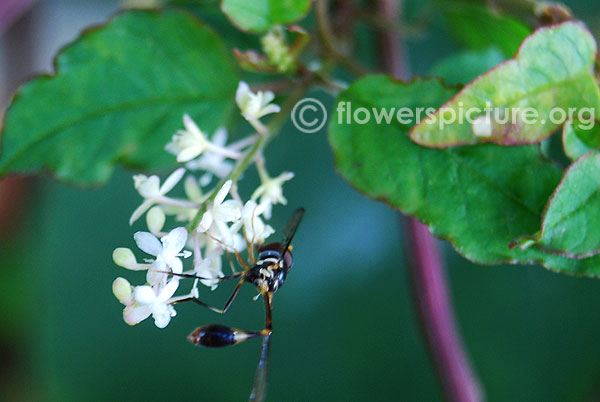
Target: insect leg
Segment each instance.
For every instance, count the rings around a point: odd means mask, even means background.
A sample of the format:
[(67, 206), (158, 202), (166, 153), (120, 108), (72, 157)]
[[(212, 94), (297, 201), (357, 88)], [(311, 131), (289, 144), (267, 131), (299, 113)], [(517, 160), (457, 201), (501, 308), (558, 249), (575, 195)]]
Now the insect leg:
[(217, 313), (222, 314), (226, 313), (229, 308), (235, 299), (241, 287), (245, 280), (243, 277), (238, 283), (235, 288), (232, 294), (225, 304), (225, 306), (221, 309), (211, 306), (195, 297), (191, 297), (178, 300), (172, 303), (173, 304), (192, 301)]
[(266, 312), (265, 328), (263, 331), (265, 335), (270, 335), (272, 330), (272, 299), (273, 293), (271, 292), (267, 292), (263, 294), (263, 295), (265, 303), (265, 314)]
[(178, 277), (186, 278), (190, 278), (202, 280), (215, 280), (220, 282), (228, 280), (237, 278), (244, 275), (244, 273), (242, 272), (237, 272), (233, 274), (218, 278), (206, 278), (196, 275), (192, 274), (178, 273), (174, 273), (169, 271), (153, 270), (152, 271), (160, 273), (164, 273), (170, 275)]

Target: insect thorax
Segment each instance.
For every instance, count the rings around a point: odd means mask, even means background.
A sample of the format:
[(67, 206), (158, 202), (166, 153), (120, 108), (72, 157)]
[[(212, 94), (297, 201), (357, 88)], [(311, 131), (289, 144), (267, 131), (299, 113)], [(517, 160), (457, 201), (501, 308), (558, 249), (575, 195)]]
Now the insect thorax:
[(246, 276), (247, 280), (255, 285), (261, 294), (269, 291), (274, 292), (283, 285), (285, 278), (285, 274), (286, 274), (283, 260), (273, 257), (266, 257), (268, 258), (258, 260), (254, 266), (248, 272)]

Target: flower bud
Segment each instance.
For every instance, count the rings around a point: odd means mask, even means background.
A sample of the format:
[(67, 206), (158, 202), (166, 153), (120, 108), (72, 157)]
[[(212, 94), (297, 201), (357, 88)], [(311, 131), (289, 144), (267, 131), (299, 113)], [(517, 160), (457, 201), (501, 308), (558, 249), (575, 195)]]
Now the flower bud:
[(202, 191), (197, 180), (192, 176), (188, 176), (184, 182), (184, 190), (187, 197), (191, 200), (200, 202), (199, 201), (203, 199)]
[(148, 228), (151, 233), (155, 234), (159, 233), (162, 229), (165, 223), (165, 218), (166, 220), (165, 214), (161, 207), (155, 206), (149, 210), (146, 216), (146, 221)]
[(136, 259), (132, 251), (128, 248), (116, 248), (113, 252), (113, 260), (116, 265), (129, 269), (136, 269), (138, 264)]
[(291, 72), (295, 67), (295, 61), (293, 56), (291, 53), (285, 38), (285, 34), (281, 26), (279, 26), (272, 29), (271, 31), (261, 38), (261, 43), (264, 51), (267, 56), (269, 62), (276, 67), (279, 72)]
[(112, 289), (115, 296), (122, 304), (127, 305), (132, 301), (132, 288), (129, 282), (125, 279), (121, 277), (117, 277), (114, 281), (112, 285)]

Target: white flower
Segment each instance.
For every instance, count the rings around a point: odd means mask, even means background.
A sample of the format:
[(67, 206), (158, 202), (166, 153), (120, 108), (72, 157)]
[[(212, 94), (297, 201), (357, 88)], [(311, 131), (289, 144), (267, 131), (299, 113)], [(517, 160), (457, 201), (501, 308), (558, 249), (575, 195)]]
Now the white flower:
[(275, 98), (273, 92), (269, 91), (264, 92), (260, 91), (253, 93), (246, 82), (241, 81), (236, 92), (236, 102), (241, 111), (242, 114), (247, 121), (255, 121), (268, 114), (280, 112), (280, 108), (278, 105), (269, 103)]
[[(204, 133), (187, 114), (184, 114), (183, 120), (186, 130), (180, 130), (172, 137), (172, 141), (166, 145), (165, 149), (171, 153), (177, 155), (177, 161), (181, 163), (188, 162), (208, 151), (222, 155), (234, 159), (241, 157), (239, 153), (224, 147), (224, 143), (216, 142), (214, 138), (211, 142)], [(218, 138), (219, 142), (223, 139)], [(215, 136), (219, 131), (218, 129)]]
[(272, 178), (267, 175), (261, 175), (261, 180), (262, 184), (255, 190), (251, 197), (252, 201), (260, 197), (260, 204), (264, 210), (264, 216), (268, 219), (270, 219), (272, 210), (272, 205), (277, 204), (287, 205), (287, 201), (283, 195), (283, 191), (282, 186), (284, 182), (288, 181), (294, 177), (294, 173), (290, 172), (285, 172), (274, 178)]
[(182, 273), (183, 267), (182, 261), (178, 257), (182, 256), (186, 258), (191, 254), (187, 251), (181, 252), (186, 243), (187, 237), (187, 229), (180, 227), (173, 230), (161, 238), (160, 242), (155, 236), (147, 232), (135, 232), (134, 238), (139, 248), (146, 253), (156, 257), (152, 264), (152, 269), (148, 270), (147, 281), (151, 284), (157, 284), (166, 281), (167, 274), (154, 271), (170, 271), (176, 273)]
[(234, 200), (224, 201), (232, 186), (232, 181), (228, 179), (217, 193), (214, 199), (207, 207), (207, 209), (202, 218), (197, 231), (205, 232), (209, 230), (213, 225), (217, 226), (219, 230), (223, 230), (223, 225), (227, 226), (226, 223), (236, 221), (241, 218), (241, 202)]
[(234, 250), (240, 252), (246, 248), (246, 243), (243, 237), (238, 233), (239, 227), (235, 224), (230, 227), (225, 222), (215, 222), (207, 233), (209, 234), (209, 238), (213, 239), (220, 249), (225, 249), (232, 252)]
[(144, 175), (134, 175), (134, 183), (135, 187), (139, 193), (144, 199), (143, 203), (134, 211), (129, 221), (130, 225), (155, 204), (164, 200), (166, 195), (181, 179), (185, 173), (185, 168), (179, 168), (168, 177), (161, 186), (159, 177), (155, 175), (148, 177)]
[(222, 260), (220, 254), (213, 254), (215, 255), (209, 256), (196, 265), (194, 269), (197, 275), (206, 279), (199, 280), (201, 283), (206, 286), (211, 288), (211, 290), (215, 290), (219, 283), (218, 278), (222, 278), (224, 275), (222, 271)]
[(190, 117), (190, 116), (184, 113), (183, 121), (186, 130), (180, 130), (173, 136), (171, 141), (166, 145), (165, 149), (169, 152), (177, 155), (177, 161), (181, 163), (190, 161), (200, 155), (207, 149), (209, 148), (210, 142), (204, 134)]
[[(203, 170), (207, 172), (200, 177), (200, 185), (205, 186), (209, 184), (213, 176), (213, 175), (221, 179), (227, 176), (231, 171), (233, 167), (233, 163), (221, 152), (218, 152), (212, 149), (207, 149), (199, 158), (189, 161), (186, 165), (187, 168), (191, 170)], [(227, 140), (227, 131), (223, 128), (219, 128), (213, 135), (212, 142), (217, 148), (224, 148)]]
[(136, 302), (134, 306), (126, 308), (124, 312), (124, 321), (130, 325), (134, 325), (144, 320), (152, 315), (155, 321), (155, 325), (159, 328), (163, 328), (167, 326), (171, 318), (176, 315), (175, 309), (169, 303), (169, 299), (173, 296), (177, 289), (179, 284), (178, 278), (174, 278), (166, 284), (167, 285), (157, 290), (149, 286), (139, 286), (134, 289), (133, 296)]
[(243, 225), (245, 237), (251, 244), (256, 243), (261, 244), (267, 238), (275, 232), (271, 226), (264, 223), (260, 217), (260, 215), (265, 211), (265, 205), (259, 205), (253, 200), (249, 200), (242, 209), (242, 217), (240, 221), (234, 225), (234, 230), (238, 230), (239, 226)]

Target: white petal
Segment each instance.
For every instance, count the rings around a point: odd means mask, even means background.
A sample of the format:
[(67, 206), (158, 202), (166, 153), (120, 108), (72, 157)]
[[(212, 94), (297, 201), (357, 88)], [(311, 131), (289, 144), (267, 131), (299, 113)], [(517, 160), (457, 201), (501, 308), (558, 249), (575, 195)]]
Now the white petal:
[(156, 300), (161, 303), (165, 302), (174, 295), (179, 285), (179, 281), (178, 278), (173, 278), (160, 292)]
[(224, 276), (220, 268), (217, 264), (213, 264), (212, 260), (207, 258), (200, 263), (195, 269), (196, 273), (200, 276), (207, 279), (199, 280), (202, 284), (211, 288), (211, 290), (215, 290), (219, 282), (216, 278), (220, 278)]
[(228, 226), (224, 222), (220, 221), (215, 221), (215, 225), (217, 230), (217, 237), (226, 247), (231, 248), (233, 247), (233, 234)]
[(160, 180), (158, 176), (154, 175), (143, 181), (139, 181), (136, 187), (139, 193), (145, 198), (151, 198), (155, 197), (159, 194), (159, 190)]
[(266, 92), (261, 92), (262, 96), (262, 98), (261, 100), (263, 105), (268, 105), (275, 97), (274, 93), (271, 91), (264, 91)]
[(224, 201), (232, 186), (232, 180), (227, 180), (218, 192), (214, 199), (214, 205), (218, 205), (222, 203)]
[(227, 140), (227, 135), (228, 137), (227, 130), (223, 127), (219, 127), (215, 132), (212, 137), (212, 138), (211, 142), (215, 145), (220, 146), (224, 146)]
[(153, 286), (157, 286), (165, 283), (168, 277), (168, 273), (164, 273), (167, 269), (167, 267), (163, 265), (157, 263), (153, 268), (148, 270), (146, 277), (146, 281)]
[(213, 215), (211, 211), (209, 210), (204, 213), (197, 230), (200, 232), (206, 232), (211, 226), (213, 222)]
[(178, 258), (173, 258), (170, 262), (170, 267), (172, 272), (177, 273), (182, 273), (183, 269), (183, 265), (182, 261)]
[(163, 247), (163, 256), (168, 264), (170, 259), (171, 259), (182, 250), (185, 245), (187, 240), (188, 234), (187, 230), (183, 227), (179, 227), (172, 230), (166, 235), (161, 238), (161, 240)]
[(201, 176), (201, 177), (199, 182), (201, 186), (206, 186), (211, 182), (213, 174), (209, 172), (208, 172)]
[(246, 241), (240, 234), (236, 233), (232, 235), (234, 236), (233, 237), (232, 244), (233, 242), (233, 247), (236, 251), (240, 252), (246, 249)]
[(150, 316), (151, 312), (150, 306), (146, 305), (141, 306), (137, 306), (135, 307), (131, 306), (124, 309), (123, 313), (123, 317), (125, 322), (130, 325), (135, 325), (144, 320)]
[(261, 208), (264, 210), (263, 215), (266, 219), (270, 219), (272, 214), (272, 206), (273, 204), (269, 201), (271, 200), (267, 200), (263, 202), (261, 202)]
[(187, 131), (195, 136), (201, 137), (205, 136), (190, 116), (186, 114), (184, 114), (183, 118), (183, 122), (185, 127)]
[(178, 146), (174, 140), (172, 140), (172, 141), (166, 144), (165, 149), (168, 153), (175, 155), (177, 155), (180, 150), (179, 146)]
[(202, 154), (203, 152), (206, 148), (205, 146), (190, 146), (183, 149), (177, 154), (177, 162), (182, 163), (188, 162)]
[(149, 209), (155, 202), (151, 199), (147, 200), (145, 200), (133, 213), (130, 218), (129, 223), (131, 225)]
[(294, 172), (283, 172), (279, 177), (281, 180), (286, 181), (290, 180), (291, 179), (295, 176)]
[(155, 321), (155, 325), (159, 328), (165, 328), (169, 323), (171, 319), (171, 312), (167, 305), (161, 305), (155, 307), (152, 312)]
[(248, 94), (251, 93), (250, 89), (247, 83), (243, 81), (240, 81), (237, 89), (235, 98), (237, 105), (241, 108), (239, 109), (243, 109), (245, 104), (247, 100)]
[(140, 232), (142, 231), (134, 233), (134, 239), (138, 247), (143, 251), (150, 255), (157, 256), (161, 253), (163, 248), (160, 242), (155, 236), (148, 232)]
[(241, 217), (241, 209), (242, 207), (240, 202), (236, 200), (227, 200), (218, 206), (213, 208), (213, 217), (215, 221), (230, 222), (238, 221)]
[(134, 297), (137, 302), (141, 304), (152, 304), (157, 298), (157, 297), (152, 287), (148, 286), (137, 286), (134, 290)]
[(183, 167), (176, 170), (165, 180), (163, 184), (160, 188), (160, 194), (163, 195), (169, 192), (181, 179), (184, 175), (185, 173), (185, 167), (184, 169)]
[(137, 189), (146, 181), (148, 180), (148, 176), (142, 174), (138, 174), (133, 176), (134, 186)]
[(260, 111), (257, 117), (262, 117), (266, 115), (274, 113), (278, 113), (281, 109), (279, 105), (274, 104), (270, 104), (265, 106), (260, 110)]

